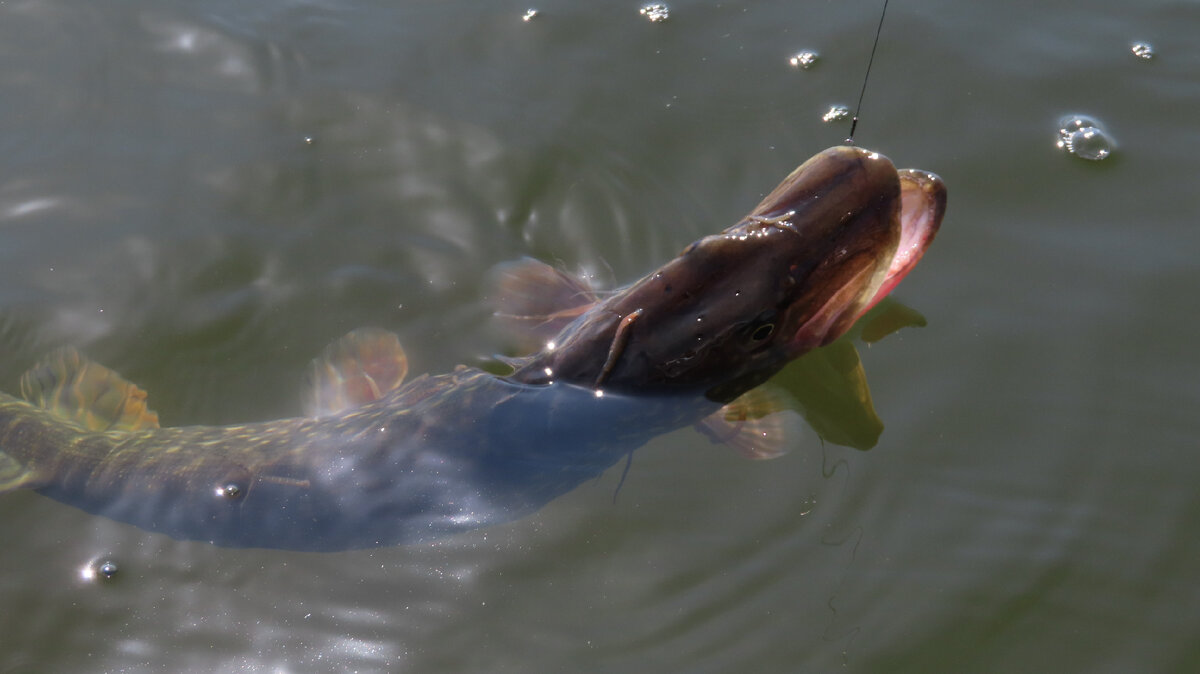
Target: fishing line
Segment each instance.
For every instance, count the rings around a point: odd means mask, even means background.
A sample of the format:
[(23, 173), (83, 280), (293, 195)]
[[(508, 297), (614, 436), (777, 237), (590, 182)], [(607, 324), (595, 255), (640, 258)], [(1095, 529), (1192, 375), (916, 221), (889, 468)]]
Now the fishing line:
[(854, 134), (858, 122), (863, 100), (867, 86), (870, 72), (876, 52), (886, 13), (888, 0), (884, 0), (880, 18), (869, 59), (859, 99), (856, 105), (849, 136), (846, 140), (846, 145), (854, 145)]

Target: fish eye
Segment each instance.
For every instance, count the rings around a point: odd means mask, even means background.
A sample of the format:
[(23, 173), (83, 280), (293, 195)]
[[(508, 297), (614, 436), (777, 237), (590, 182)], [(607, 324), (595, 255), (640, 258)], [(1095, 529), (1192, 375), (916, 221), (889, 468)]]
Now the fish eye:
[(756, 342), (766, 340), (773, 332), (775, 327), (774, 323), (764, 323), (755, 328), (751, 335), (751, 339)]
[(776, 326), (777, 312), (773, 310), (769, 309), (762, 312), (748, 325), (749, 339), (755, 343), (764, 341), (772, 335)]

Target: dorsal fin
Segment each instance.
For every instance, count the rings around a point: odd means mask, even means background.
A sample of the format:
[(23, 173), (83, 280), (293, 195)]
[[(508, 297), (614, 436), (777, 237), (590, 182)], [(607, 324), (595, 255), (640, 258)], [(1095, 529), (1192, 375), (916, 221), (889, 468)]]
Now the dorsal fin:
[(304, 406), (307, 415), (316, 416), (338, 413), (378, 399), (402, 383), (408, 368), (406, 355), (395, 333), (376, 328), (361, 328), (350, 332), (327, 346), (320, 355), (312, 361), (309, 378), (310, 392)]
[(159, 427), (157, 414), (146, 406), (147, 393), (111, 370), (89, 360), (71, 347), (63, 347), (51, 353), (22, 376), (20, 383), (22, 395), (26, 400), (90, 431), (129, 430)]
[(696, 428), (716, 443), (725, 444), (743, 457), (758, 460), (772, 459), (786, 454), (795, 443), (803, 419), (792, 409), (796, 406), (788, 400), (788, 396), (779, 388), (766, 384), (746, 392), (696, 424)]
[(497, 320), (510, 337), (518, 341), (522, 351), (535, 351), (541, 349), (545, 342), (555, 336), (569, 323), (592, 307), (598, 300), (596, 293), (586, 282), (547, 264), (530, 258), (498, 266), (492, 273), (494, 289), (491, 300)]

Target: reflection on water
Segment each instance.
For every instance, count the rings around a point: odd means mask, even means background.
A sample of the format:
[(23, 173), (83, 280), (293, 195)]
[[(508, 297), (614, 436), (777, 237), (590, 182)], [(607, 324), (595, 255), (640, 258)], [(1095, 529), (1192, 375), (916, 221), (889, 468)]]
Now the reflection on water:
[[(938, 171), (955, 195), (946, 232), (901, 292), (931, 324), (859, 350), (885, 430), (869, 454), (823, 444), (811, 433), (778, 461), (748, 463), (686, 429), (641, 449), (613, 504), (620, 470), (586, 484), (531, 518), (426, 545), (331, 554), (235, 550), (169, 540), (22, 492), (1, 498), (0, 668), (9, 671), (398, 671), (1007, 671), (1193, 671), (1198, 665), (1197, 500), (1195, 311), (1197, 232), (1186, 179), (1194, 174), (1195, 61), (1183, 46), (1200, 30), (1195, 17), (1171, 4), (1038, 5), (1037, 22), (1006, 4), (892, 3), (858, 138), (900, 162)], [(1, 389), (12, 391), (19, 373), (56, 345), (73, 344), (146, 387), (165, 423), (223, 423), (286, 416), (298, 409), (306, 363), (332, 338), (366, 323), (399, 331), (417, 374), (475, 362), (502, 347), (485, 326), (488, 268), (526, 255), (596, 275), (610, 287), (637, 277), (703, 233), (732, 222), (790, 167), (844, 135), (818, 119), (831, 101), (852, 99), (860, 85), (876, 15), (853, 3), (804, 8), (789, 2), (674, 6), (666, 23), (592, 4), (542, 5), (535, 21), (518, 20), (526, 8), (463, 0), (442, 3), (236, 2), (149, 3), (10, 0), (0, 6), (0, 293)], [(1098, 166), (1061, 157), (1045, 140), (1059, 114), (1084, 109), (1120, 133), (1121, 161)], [(798, 74), (786, 59), (800, 47), (821, 53), (820, 66)], [(1159, 55), (1149, 62), (1130, 56), (1130, 43), (1150, 37)]]

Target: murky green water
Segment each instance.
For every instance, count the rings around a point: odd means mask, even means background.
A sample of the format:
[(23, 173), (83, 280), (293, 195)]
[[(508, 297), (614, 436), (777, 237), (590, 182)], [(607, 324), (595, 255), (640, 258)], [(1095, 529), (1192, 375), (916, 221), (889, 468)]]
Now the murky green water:
[[(1200, 665), (1198, 404), (1197, 209), (1200, 12), (1187, 3), (966, 3), (902, 1), (891, 4), (857, 137), (860, 143), (946, 179), (951, 202), (940, 240), (897, 294), (930, 322), (863, 351), (885, 434), (867, 453), (805, 439), (786, 458), (746, 463), (687, 430), (640, 450), (614, 506), (615, 472), (520, 522), (426, 546), (331, 554), (226, 550), (145, 533), (24, 492), (0, 496), (0, 671), (481, 671), (827, 672), (1195, 671)], [(0, 10), (0, 388), (13, 391), (20, 373), (53, 346), (73, 344), (142, 385), (167, 424), (224, 423), (295, 414), (307, 362), (329, 340), (360, 324), (399, 331), (417, 371), (441, 371), (499, 348), (485, 321), (486, 269), (528, 254), (621, 285), (669, 258), (692, 239), (730, 224), (803, 158), (842, 139), (848, 128), (819, 121), (829, 105), (855, 102), (878, 14), (877, 2), (672, 3), (668, 22), (649, 23), (633, 3), (538, 3), (534, 21), (520, 20), (529, 5), (503, 2), (4, 2)], [(1054, 148), (1058, 119), (1073, 112), (1101, 120), (1119, 144), (1113, 158), (1091, 164)], [(100, 558), (118, 564), (112, 581), (84, 581), (79, 571)], [(822, 54), (811, 71), (792, 68), (787, 59), (802, 48)], [(1143, 62), (1129, 51), (1137, 40), (1153, 43), (1157, 57)]]

